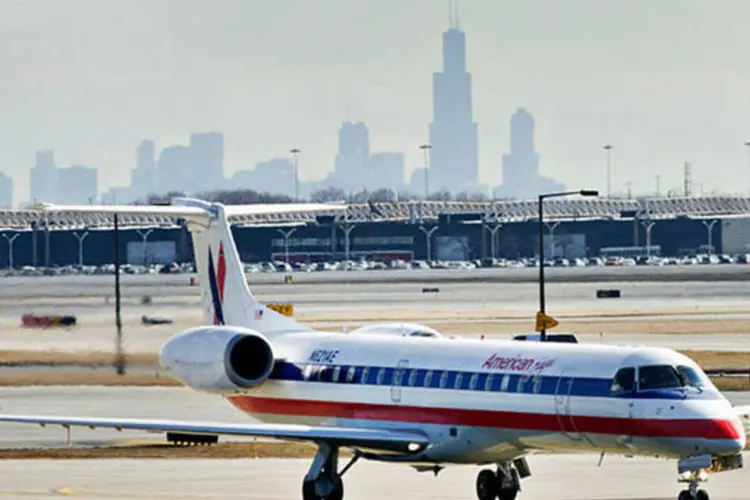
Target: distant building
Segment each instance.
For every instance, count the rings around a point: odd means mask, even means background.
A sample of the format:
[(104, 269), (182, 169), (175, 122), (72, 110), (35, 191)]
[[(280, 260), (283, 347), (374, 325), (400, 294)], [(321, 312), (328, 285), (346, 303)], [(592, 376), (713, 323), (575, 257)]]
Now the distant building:
[(334, 186), (349, 191), (360, 191), (371, 187), (367, 185), (368, 177), (368, 164), (370, 159), (369, 132), (365, 124), (361, 122), (343, 122), (339, 131), (339, 146), (335, 161), (335, 167), (331, 182)]
[(478, 188), (478, 140), (477, 125), (473, 120), (471, 74), (466, 71), (466, 40), (465, 33), (459, 29), (457, 14), (452, 12), (449, 29), (443, 33), (443, 71), (433, 74), (433, 121), (429, 127), (430, 144), (429, 189), (431, 193), (438, 191), (447, 191), (454, 193), (465, 190), (472, 191)]
[(163, 148), (159, 156), (158, 163), (158, 190), (161, 195), (171, 191), (175, 191), (190, 192), (191, 183), (188, 181), (192, 173), (191, 151), (189, 147), (180, 145), (176, 145)]
[(223, 135), (218, 132), (209, 132), (205, 133), (195, 133), (190, 136), (190, 151), (191, 159), (190, 176), (188, 180), (188, 192), (210, 191), (222, 188), (224, 184), (224, 142)]
[(129, 195), (136, 199), (140, 199), (145, 200), (148, 196), (157, 192), (157, 174), (155, 145), (153, 141), (149, 140), (143, 140), (136, 149), (136, 167), (132, 171), (130, 191)]
[(371, 154), (369, 161), (369, 168), (367, 185), (369, 192), (381, 188), (390, 188), (399, 190), (404, 187), (405, 172), (404, 163), (404, 154), (395, 152), (380, 152)]
[(292, 161), (288, 158), (274, 158), (267, 161), (261, 162), (256, 164), (254, 170), (244, 170), (235, 172), (230, 182), (232, 189), (249, 189), (260, 192), (267, 192), (275, 194), (281, 194), (294, 197), (294, 166)]
[(96, 168), (89, 167), (78, 165), (58, 169), (58, 185), (57, 202), (61, 204), (87, 204), (92, 203), (98, 199), (98, 174)]
[(56, 165), (53, 151), (49, 150), (36, 152), (36, 163), (30, 170), (30, 198), (31, 203), (39, 203), (44, 202), (51, 203), (58, 202), (57, 196), (59, 191), (58, 182), (58, 170)]
[(0, 172), (0, 208), (4, 208), (8, 209), (13, 208), (13, 179), (6, 174)]
[(503, 155), (502, 167), (503, 183), (496, 191), (496, 196), (520, 199), (529, 199), (537, 197), (539, 193), (565, 190), (564, 184), (555, 181), (541, 176), (539, 166), (539, 155), (535, 149), (535, 121), (532, 115), (524, 108), (520, 108), (512, 116), (510, 120), (510, 153)]

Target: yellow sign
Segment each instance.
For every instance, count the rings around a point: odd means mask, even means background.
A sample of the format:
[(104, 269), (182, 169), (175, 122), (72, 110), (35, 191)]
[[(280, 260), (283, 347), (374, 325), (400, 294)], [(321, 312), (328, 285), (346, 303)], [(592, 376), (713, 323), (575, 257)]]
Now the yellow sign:
[(549, 329), (553, 328), (559, 324), (559, 322), (553, 318), (539, 311), (536, 316), (536, 331), (539, 332)]
[(288, 303), (284, 303), (280, 304), (276, 303), (274, 304), (267, 304), (267, 308), (275, 311), (283, 315), (288, 317), (292, 317), (294, 313), (293, 312), (293, 305)]

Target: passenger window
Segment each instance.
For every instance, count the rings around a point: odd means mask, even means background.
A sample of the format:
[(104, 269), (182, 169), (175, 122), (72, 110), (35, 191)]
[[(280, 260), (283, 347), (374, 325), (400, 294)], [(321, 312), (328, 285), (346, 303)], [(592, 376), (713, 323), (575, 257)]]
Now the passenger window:
[(341, 367), (337, 365), (333, 370), (332, 379), (331, 381), (335, 383), (339, 381), (340, 371), (341, 373)]
[(346, 377), (346, 382), (348, 383), (352, 383), (354, 379), (356, 368), (353, 366), (348, 369)]
[(361, 383), (364, 384), (368, 384), (368, 379), (370, 368), (368, 367), (364, 367), (361, 376)]
[(413, 387), (416, 383), (418, 372), (418, 370), (414, 369), (412, 369), (410, 373), (408, 381), (408, 385)]
[(461, 389), (462, 382), (463, 378), (463, 374), (459, 372), (460, 373), (457, 373), (454, 384), (454, 389)]
[(312, 374), (313, 366), (314, 365), (309, 364), (305, 366), (304, 373), (303, 378), (304, 376), (304, 380), (310, 380)]
[(523, 392), (523, 388), (525, 381), (524, 376), (519, 376), (518, 382), (517, 384), (516, 391), (520, 393)]
[(535, 376), (534, 386), (533, 389), (534, 393), (539, 393), (541, 389), (543, 378), (540, 376)]
[(380, 368), (380, 370), (378, 372), (376, 381), (377, 385), (382, 385), (384, 380), (386, 368)]
[(652, 366), (645, 366), (639, 367), (639, 390), (650, 390), (674, 388), (681, 388), (683, 385), (677, 370), (671, 365), (656, 365)]
[(431, 381), (433, 376), (433, 372), (432, 370), (428, 370), (425, 376), (424, 386), (426, 387), (430, 387), (431, 385)]
[(475, 373), (472, 376), (470, 379), (469, 386), (469, 390), (475, 390), (478, 380), (479, 375)]
[(510, 376), (506, 374), (507, 375), (504, 375), (502, 379), (500, 391), (503, 392), (507, 391), (510, 381)]
[(634, 390), (635, 376), (635, 369), (631, 367), (629, 368), (622, 368), (618, 370), (613, 379), (610, 391), (613, 394), (623, 394), (630, 393)]
[(439, 387), (444, 389), (447, 385), (448, 377), (448, 373), (447, 371), (443, 371), (440, 378), (439, 383)]
[(403, 370), (399, 369), (396, 369), (394, 372), (393, 376), (392, 385), (397, 386), (402, 386)]
[(319, 368), (318, 366), (317, 380), (319, 381), (323, 381), (324, 374), (326, 370), (326, 367), (324, 366), (320, 366)]
[(484, 390), (487, 391), (491, 391), (494, 377), (494, 375), (489, 373), (485, 382)]

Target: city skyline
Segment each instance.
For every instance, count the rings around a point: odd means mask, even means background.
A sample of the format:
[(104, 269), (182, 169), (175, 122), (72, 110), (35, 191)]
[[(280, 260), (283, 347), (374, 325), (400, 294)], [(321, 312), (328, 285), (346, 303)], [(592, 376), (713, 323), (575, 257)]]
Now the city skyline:
[[(0, 134), (7, 145), (0, 154), (0, 170), (14, 177), (16, 201), (28, 200), (28, 169), (36, 150), (53, 149), (62, 164), (98, 165), (101, 191), (129, 182), (134, 146), (147, 137), (161, 145), (176, 144), (195, 130), (221, 130), (227, 142), (226, 177), (265, 159), (285, 156), (291, 147), (300, 147), (300, 177), (304, 180), (323, 178), (329, 170), (341, 121), (365, 121), (379, 150), (404, 153), (406, 178), (423, 162), (417, 145), (428, 141), (426, 125), (432, 118), (430, 75), (440, 69), (440, 35), (448, 25), (443, 5), (417, 0), (387, 6), (367, 0), (352, 3), (332, 0), (315, 7), (291, 0), (284, 7), (259, 0), (251, 10), (231, 1), (210, 4), (185, 0), (177, 10), (171, 1), (133, 2), (113, 10), (91, 1), (75, 0), (38, 9), (33, 2), (5, 2), (0, 31), (0, 66), (10, 77), (0, 85)], [(509, 152), (509, 117), (519, 106), (532, 110), (537, 122), (537, 150), (542, 152), (541, 174), (567, 183), (605, 190), (605, 144), (612, 144), (612, 187), (622, 193), (630, 180), (633, 192), (653, 192), (659, 172), (662, 192), (680, 187), (684, 160), (694, 165), (694, 183), (708, 191), (745, 192), (750, 176), (747, 147), (750, 70), (742, 64), (742, 48), (750, 39), (740, 21), (750, 12), (750, 5), (728, 1), (719, 6), (693, 2), (631, 2), (626, 6), (579, 0), (564, 7), (540, 0), (526, 4), (477, 0), (461, 4), (461, 26), (468, 35), (467, 60), (473, 76), (475, 122), (479, 123), (479, 179), (495, 186), (500, 180), (502, 156)], [(300, 15), (291, 19), (282, 14), (292, 5)]]

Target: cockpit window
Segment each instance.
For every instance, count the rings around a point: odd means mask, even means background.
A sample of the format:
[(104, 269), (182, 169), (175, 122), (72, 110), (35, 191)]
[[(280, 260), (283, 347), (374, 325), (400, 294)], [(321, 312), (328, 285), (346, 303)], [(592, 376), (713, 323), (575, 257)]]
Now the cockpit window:
[(711, 385), (710, 380), (704, 375), (703, 375), (690, 366), (677, 366), (677, 370), (681, 378), (684, 385), (702, 389)]
[(676, 368), (670, 365), (656, 365), (652, 366), (643, 366), (639, 367), (639, 390), (652, 390), (674, 388), (680, 388), (684, 386), (681, 377)]
[(629, 367), (631, 368), (621, 368), (614, 376), (610, 390), (614, 394), (623, 394), (632, 392), (635, 384), (635, 368)]

